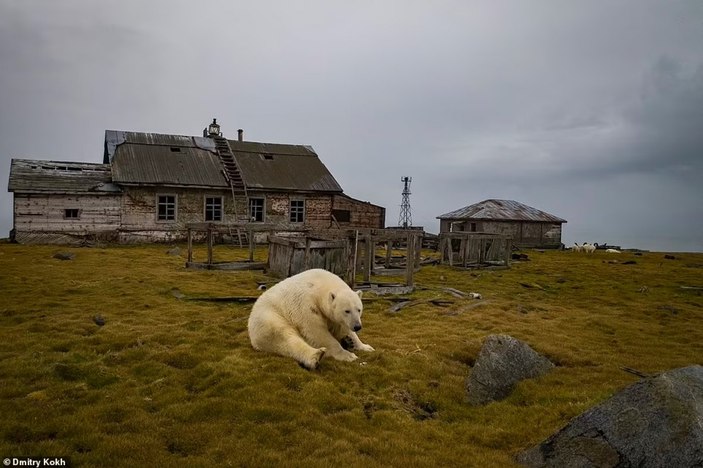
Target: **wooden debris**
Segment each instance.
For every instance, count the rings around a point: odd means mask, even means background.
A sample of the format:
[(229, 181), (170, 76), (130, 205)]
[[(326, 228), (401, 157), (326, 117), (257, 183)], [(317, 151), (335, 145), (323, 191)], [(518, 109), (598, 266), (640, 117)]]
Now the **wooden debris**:
[(643, 378), (649, 378), (653, 376), (650, 374), (645, 373), (632, 368), (624, 366), (620, 366), (619, 368), (624, 371), (640, 377)]
[(421, 304), (426, 304), (428, 303), (436, 306), (443, 307), (454, 304), (454, 301), (445, 299), (434, 298), (432, 299), (422, 299), (407, 301), (400, 302), (390, 307), (388, 311), (392, 313), (397, 313), (403, 308), (415, 306)]
[(185, 300), (194, 301), (217, 302), (225, 302), (248, 303), (255, 302), (258, 298), (258, 296), (232, 296), (214, 297), (202, 296), (196, 297), (192, 296), (188, 296), (183, 293), (177, 288), (172, 288), (170, 292), (175, 298)]
[(535, 289), (544, 290), (545, 288), (536, 283), (533, 283), (519, 282), (520, 285), (526, 288), (531, 289)]

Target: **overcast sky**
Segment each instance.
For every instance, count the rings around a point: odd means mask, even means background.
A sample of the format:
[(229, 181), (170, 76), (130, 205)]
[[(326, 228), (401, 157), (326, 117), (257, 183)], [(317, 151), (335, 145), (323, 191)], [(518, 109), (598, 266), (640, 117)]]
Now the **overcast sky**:
[(703, 0), (605, 0), (311, 1), (0, 0), (0, 238), (12, 228), (12, 194), (6, 190), (11, 158), (101, 162), (105, 129), (196, 135), (216, 116), (226, 137), (236, 139), (238, 127), (245, 130), (245, 140), (312, 145), (348, 195), (386, 207), (386, 226), (397, 226), (403, 176), (412, 176), (411, 200), (413, 224), (437, 233), (439, 215), (490, 198), (513, 199), (566, 219), (562, 240), (567, 244), (586, 241), (665, 251), (703, 251)]

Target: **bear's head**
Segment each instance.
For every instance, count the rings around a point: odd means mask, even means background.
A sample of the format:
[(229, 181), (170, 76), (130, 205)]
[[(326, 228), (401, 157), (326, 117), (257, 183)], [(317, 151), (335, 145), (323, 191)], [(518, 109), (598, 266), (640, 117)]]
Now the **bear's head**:
[(362, 329), (361, 316), (363, 312), (363, 307), (361, 299), (362, 295), (362, 291), (353, 291), (347, 288), (331, 292), (329, 298), (330, 304), (331, 317), (333, 321), (341, 325), (345, 325), (351, 330), (357, 332)]

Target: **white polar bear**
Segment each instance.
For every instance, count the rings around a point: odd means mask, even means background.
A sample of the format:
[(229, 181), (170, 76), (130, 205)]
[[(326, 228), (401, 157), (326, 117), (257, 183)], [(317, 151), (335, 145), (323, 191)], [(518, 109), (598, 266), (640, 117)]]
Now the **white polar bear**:
[(362, 328), (361, 319), (363, 308), (360, 291), (355, 292), (338, 276), (323, 269), (311, 269), (288, 278), (268, 289), (258, 298), (253, 307), (248, 322), (248, 331), (252, 345), (255, 349), (292, 357), (305, 369), (315, 369), (325, 353), (338, 360), (345, 361), (352, 361), (358, 358), (355, 354), (344, 349), (340, 343), (341, 340), (351, 341), (352, 349), (370, 352), (375, 348), (361, 342), (356, 333)]

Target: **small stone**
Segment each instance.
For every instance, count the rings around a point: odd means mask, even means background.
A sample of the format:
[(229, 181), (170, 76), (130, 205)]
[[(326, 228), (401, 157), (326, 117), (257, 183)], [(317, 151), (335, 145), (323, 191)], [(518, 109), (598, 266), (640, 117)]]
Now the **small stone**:
[(65, 261), (68, 260), (72, 260), (75, 258), (75, 254), (70, 252), (59, 252), (55, 254), (54, 253), (53, 258)]

